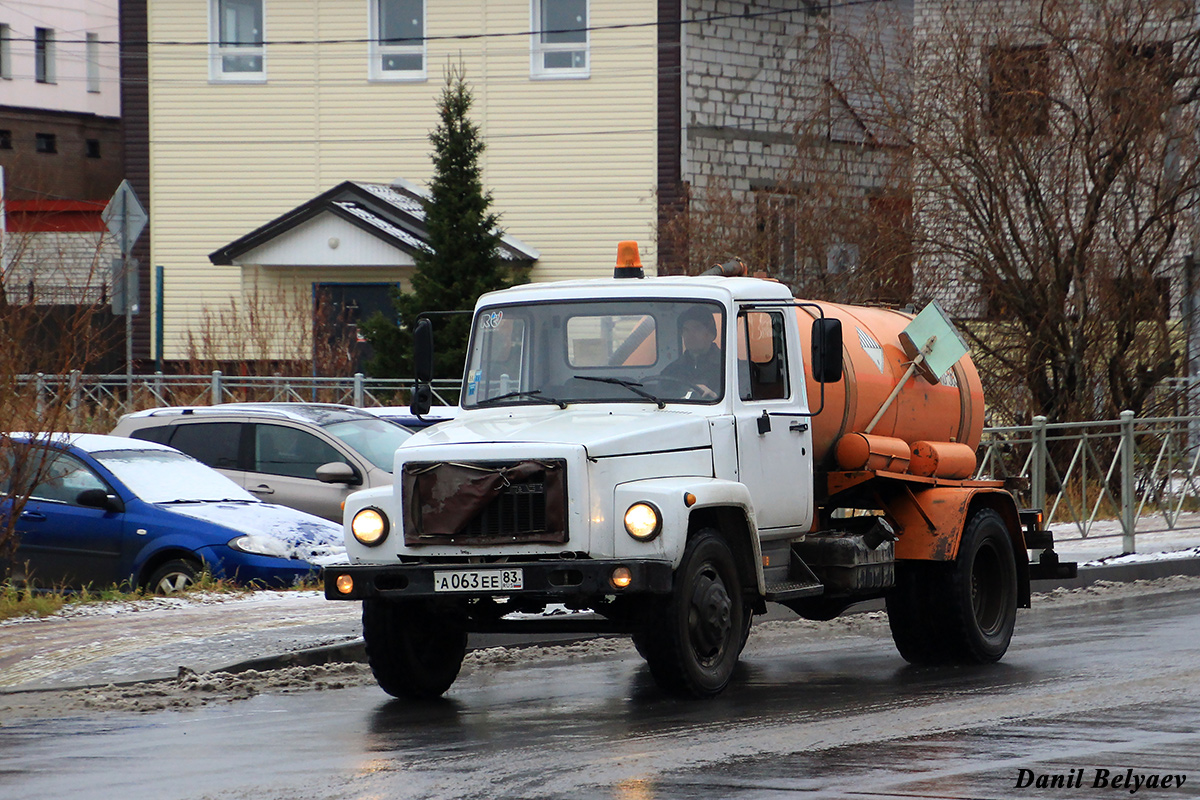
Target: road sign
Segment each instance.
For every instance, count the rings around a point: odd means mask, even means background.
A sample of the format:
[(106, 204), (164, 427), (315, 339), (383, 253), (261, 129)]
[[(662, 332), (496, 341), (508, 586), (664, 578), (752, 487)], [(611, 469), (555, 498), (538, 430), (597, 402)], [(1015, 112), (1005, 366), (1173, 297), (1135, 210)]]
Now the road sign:
[(918, 369), (931, 384), (935, 383), (967, 353), (969, 348), (948, 317), (935, 300), (931, 301), (909, 324), (900, 334), (902, 346), (907, 356), (914, 359), (922, 352), (925, 358), (918, 360)]
[(128, 180), (123, 180), (102, 213), (102, 218), (121, 246), (122, 254), (127, 256), (146, 225), (148, 216)]

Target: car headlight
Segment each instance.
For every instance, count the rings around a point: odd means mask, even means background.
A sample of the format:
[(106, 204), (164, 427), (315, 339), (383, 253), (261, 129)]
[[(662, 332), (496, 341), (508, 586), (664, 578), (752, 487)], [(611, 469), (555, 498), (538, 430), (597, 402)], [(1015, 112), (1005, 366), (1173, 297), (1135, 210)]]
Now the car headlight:
[(351, 523), (351, 531), (355, 539), (360, 543), (369, 547), (377, 546), (385, 540), (389, 531), (389, 525), (387, 517), (379, 509), (368, 507), (357, 512), (354, 516)]
[(248, 534), (233, 539), (227, 544), (231, 549), (248, 554), (261, 555), (282, 558), (289, 558), (292, 554), (287, 544), (277, 538), (255, 534)]
[(629, 507), (624, 516), (624, 523), (627, 533), (633, 538), (639, 541), (646, 542), (653, 540), (660, 532), (662, 527), (661, 516), (657, 508), (648, 502), (638, 502)]

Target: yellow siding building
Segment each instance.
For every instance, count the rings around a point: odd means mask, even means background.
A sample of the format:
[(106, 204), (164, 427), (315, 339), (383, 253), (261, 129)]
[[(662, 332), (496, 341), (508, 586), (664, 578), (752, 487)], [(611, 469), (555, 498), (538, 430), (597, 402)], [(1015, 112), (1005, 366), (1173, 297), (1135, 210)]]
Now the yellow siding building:
[[(187, 336), (199, 326), (206, 309), (226, 308), (253, 288), (287, 287), (309, 296), (315, 283), (401, 283), (410, 273), (402, 254), (323, 257), (320, 253), (291, 268), (212, 264), (208, 255), (346, 180), (386, 184), (397, 178), (425, 186), (432, 174), (430, 134), (438, 122), (436, 106), (448, 67), (461, 64), (476, 100), (470, 116), (485, 137), (484, 180), (505, 231), (539, 253), (530, 277), (536, 281), (610, 275), (619, 239), (638, 239), (649, 273), (654, 270), (653, 238), (657, 222), (659, 69), (655, 4), (626, 0), (461, 0), (389, 3), (385, 0), (157, 0), (146, 4), (149, 168), (150, 264), (163, 267), (163, 353), (166, 360), (186, 358)], [(379, 3), (425, 14), (412, 24), (415, 46), (379, 47)], [(582, 31), (544, 37), (529, 34), (562, 12), (586, 13)], [(237, 359), (236, 341), (227, 356)]]

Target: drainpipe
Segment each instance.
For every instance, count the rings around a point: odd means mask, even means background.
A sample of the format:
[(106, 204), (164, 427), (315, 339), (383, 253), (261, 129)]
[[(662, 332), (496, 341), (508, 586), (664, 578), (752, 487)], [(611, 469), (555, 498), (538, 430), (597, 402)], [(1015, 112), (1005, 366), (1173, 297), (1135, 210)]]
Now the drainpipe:
[(6, 212), (6, 190), (4, 168), (0, 165), (0, 301), (5, 300), (5, 280), (7, 271), (6, 254), (7, 225)]

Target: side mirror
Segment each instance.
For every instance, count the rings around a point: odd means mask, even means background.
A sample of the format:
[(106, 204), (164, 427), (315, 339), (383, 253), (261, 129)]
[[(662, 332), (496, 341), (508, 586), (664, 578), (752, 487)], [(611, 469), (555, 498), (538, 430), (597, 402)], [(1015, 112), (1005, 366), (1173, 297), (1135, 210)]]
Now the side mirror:
[(410, 399), (410, 413), (419, 418), (429, 413), (432, 406), (433, 396), (431, 387), (427, 384), (418, 382), (414, 385)]
[(75, 503), (80, 506), (100, 509), (105, 511), (119, 513), (124, 511), (124, 504), (117, 495), (107, 493), (104, 489), (95, 488), (82, 491), (75, 497)]
[(352, 466), (343, 462), (331, 462), (319, 466), (314, 473), (319, 481), (332, 484), (337, 483), (352, 485), (362, 485), (362, 478)]
[(414, 374), (417, 382), (428, 384), (433, 378), (433, 346), (432, 325), (429, 317), (419, 319), (413, 332)]
[(414, 371), (415, 381), (410, 400), (410, 412), (419, 418), (430, 411), (433, 398), (431, 386), (433, 367), (433, 348), (432, 325), (428, 317), (419, 319), (413, 333)]
[(831, 318), (820, 318), (813, 321), (811, 343), (812, 349), (811, 360), (813, 379), (819, 383), (836, 383), (842, 379), (843, 371), (842, 321)]

